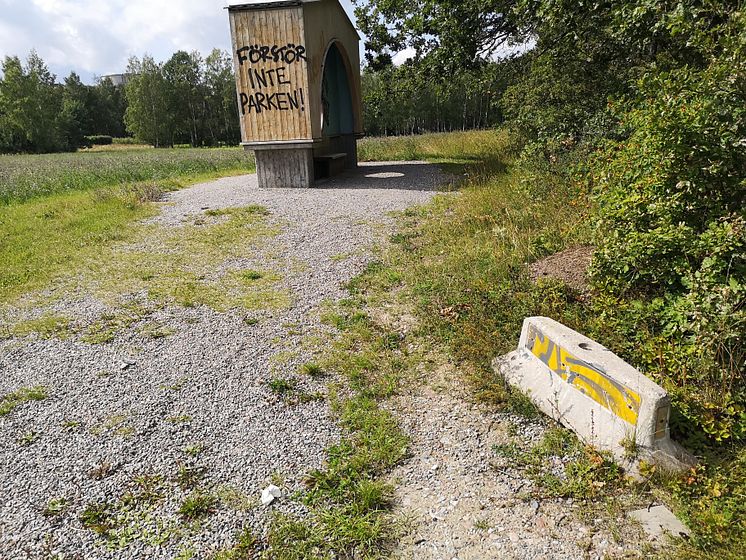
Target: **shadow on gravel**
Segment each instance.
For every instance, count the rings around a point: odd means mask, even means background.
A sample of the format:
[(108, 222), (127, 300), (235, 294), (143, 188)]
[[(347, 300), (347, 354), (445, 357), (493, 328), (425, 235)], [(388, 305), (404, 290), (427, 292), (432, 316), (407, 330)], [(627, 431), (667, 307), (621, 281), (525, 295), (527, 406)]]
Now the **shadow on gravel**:
[(367, 162), (361, 163), (357, 170), (350, 170), (331, 178), (317, 181), (314, 185), (315, 189), (405, 190), (438, 192), (451, 190), (452, 184), (458, 177), (446, 172), (442, 165), (425, 162)]

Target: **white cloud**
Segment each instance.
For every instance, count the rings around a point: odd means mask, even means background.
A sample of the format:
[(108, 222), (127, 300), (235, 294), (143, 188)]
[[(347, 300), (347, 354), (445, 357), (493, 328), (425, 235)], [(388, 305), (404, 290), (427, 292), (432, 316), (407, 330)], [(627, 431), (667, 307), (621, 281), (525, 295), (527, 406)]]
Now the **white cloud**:
[(416, 49), (409, 47), (404, 50), (399, 52), (392, 58), (393, 64), (397, 65), (402, 65), (410, 59), (414, 58), (416, 54)]
[[(15, 55), (25, 58), (32, 49), (36, 50), (60, 79), (75, 70), (88, 82), (95, 76), (123, 72), (130, 56), (141, 56), (145, 53), (152, 54), (157, 60), (165, 60), (178, 50), (197, 50), (206, 55), (214, 48), (229, 49), (230, 41), (226, 0), (0, 0), (0, 57)], [(350, 0), (342, 0), (345, 7), (351, 12)]]

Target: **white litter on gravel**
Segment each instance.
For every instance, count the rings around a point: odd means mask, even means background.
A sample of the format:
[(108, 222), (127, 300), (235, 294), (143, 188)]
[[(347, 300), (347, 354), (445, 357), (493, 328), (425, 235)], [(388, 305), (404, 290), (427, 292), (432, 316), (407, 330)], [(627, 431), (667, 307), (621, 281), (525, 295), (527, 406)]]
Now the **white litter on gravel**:
[[(299, 366), (310, 358), (301, 340), (321, 330), (319, 307), (324, 301), (345, 298), (344, 284), (365, 269), (378, 236), (390, 231), (390, 213), (428, 202), (447, 179), (435, 165), (412, 163), (367, 164), (360, 170), (308, 190), (259, 190), (255, 175), (222, 179), (169, 194), (154, 222), (170, 228), (210, 210), (263, 204), (271, 211), (270, 221), (283, 227), (256, 258), (271, 261), (294, 299), (290, 309), (259, 312), (257, 325), (247, 326), (245, 313), (218, 313), (206, 308), (164, 308), (154, 318), (177, 331), (173, 336), (157, 339), (141, 336), (133, 324), (110, 344), (93, 346), (77, 340), (9, 339), (0, 342), (0, 396), (37, 384), (47, 388), (49, 399), (28, 403), (0, 419), (0, 558), (169, 559), (189, 550), (199, 559), (231, 544), (237, 532), (248, 527), (260, 534), (265, 531), (272, 511), (303, 513), (303, 507), (293, 500), (281, 500), (272, 508), (260, 509), (258, 497), (274, 474), (285, 480), (280, 495), (290, 495), (301, 488), (304, 474), (323, 465), (326, 448), (340, 438), (325, 400), (290, 406), (265, 385), (272, 376), (295, 377), (301, 389), (309, 393), (324, 390), (324, 382), (296, 375)], [(149, 510), (134, 512), (122, 523), (134, 529), (108, 548), (102, 537), (84, 526), (79, 518), (92, 502), (120, 503), (127, 492), (142, 490), (142, 476), (148, 476), (157, 488)], [(182, 522), (177, 512), (182, 500), (193, 491), (192, 486), (223, 497), (213, 513), (197, 524)], [(101, 303), (78, 294), (54, 305), (55, 312), (88, 319), (100, 312)], [(184, 484), (183, 475), (204, 470), (195, 482)], [(298, 352), (285, 360), (275, 359), (288, 351)]]

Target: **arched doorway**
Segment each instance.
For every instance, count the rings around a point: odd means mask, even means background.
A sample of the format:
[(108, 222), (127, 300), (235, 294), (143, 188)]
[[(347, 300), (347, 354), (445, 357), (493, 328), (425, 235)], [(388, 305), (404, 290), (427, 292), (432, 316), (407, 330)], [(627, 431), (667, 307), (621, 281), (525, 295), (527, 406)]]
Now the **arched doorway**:
[(336, 42), (329, 47), (325, 58), (322, 83), (322, 135), (326, 138), (331, 138), (354, 134), (355, 126), (352, 95), (346, 62)]

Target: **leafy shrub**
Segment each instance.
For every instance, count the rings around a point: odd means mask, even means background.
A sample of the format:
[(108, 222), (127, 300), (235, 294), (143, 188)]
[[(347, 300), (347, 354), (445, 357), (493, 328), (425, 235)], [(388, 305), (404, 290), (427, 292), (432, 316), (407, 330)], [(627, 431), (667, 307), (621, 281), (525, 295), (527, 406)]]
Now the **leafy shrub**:
[(746, 436), (746, 381), (743, 370), (746, 351), (743, 340), (746, 322), (746, 66), (742, 57), (726, 50), (706, 70), (681, 69), (650, 74), (639, 81), (639, 95), (622, 109), (621, 120), (630, 133), (626, 142), (609, 147), (596, 162), (594, 173), (602, 214), (596, 233), (598, 248), (594, 261), (594, 280), (604, 291), (642, 302), (653, 321), (651, 328), (669, 341), (662, 345), (660, 338), (650, 337), (647, 343), (662, 348), (648, 365), (681, 400), (680, 411), (717, 440)]
[(113, 138), (112, 143), (116, 145), (141, 145), (147, 143), (142, 140), (132, 137), (125, 137), (121, 138)]
[(84, 139), (86, 145), (111, 145), (113, 142), (113, 137), (106, 135), (94, 135), (90, 136), (85, 136)]

